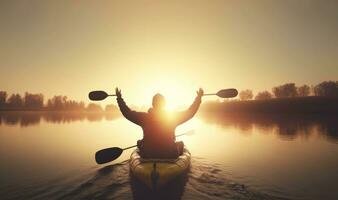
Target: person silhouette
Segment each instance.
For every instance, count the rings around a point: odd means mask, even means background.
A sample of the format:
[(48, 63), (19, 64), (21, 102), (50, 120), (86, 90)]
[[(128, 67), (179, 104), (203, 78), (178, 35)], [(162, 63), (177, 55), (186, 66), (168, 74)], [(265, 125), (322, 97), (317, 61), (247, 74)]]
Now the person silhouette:
[(203, 89), (201, 88), (197, 91), (197, 95), (192, 105), (187, 110), (179, 112), (174, 112), (170, 113), (164, 109), (166, 104), (164, 96), (158, 93), (153, 96), (152, 103), (152, 107), (146, 112), (139, 112), (131, 110), (123, 100), (121, 90), (116, 87), (115, 91), (117, 98), (117, 102), (121, 112), (126, 119), (142, 127), (143, 131), (143, 139), (137, 142), (141, 157), (146, 158), (150, 158), (169, 159), (176, 158), (183, 153), (184, 143), (181, 141), (176, 143), (175, 132), (176, 127), (192, 118), (198, 110), (201, 103), (201, 99), (204, 93)]

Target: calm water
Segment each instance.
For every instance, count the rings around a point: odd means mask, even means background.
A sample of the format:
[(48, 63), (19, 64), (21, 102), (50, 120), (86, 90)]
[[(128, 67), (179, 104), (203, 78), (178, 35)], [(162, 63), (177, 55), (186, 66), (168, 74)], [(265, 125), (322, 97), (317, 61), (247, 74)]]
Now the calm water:
[[(338, 199), (338, 116), (275, 116), (223, 115), (209, 114), (199, 116), (177, 129), (176, 134), (195, 129), (195, 135), (181, 137), (192, 153), (192, 166), (188, 175), (173, 188), (167, 187), (174, 199)], [(143, 188), (129, 177), (128, 159), (132, 150), (124, 152), (118, 160), (108, 164), (99, 166), (94, 162), (94, 155), (97, 150), (113, 146), (126, 147), (135, 144), (136, 140), (142, 137), (141, 129), (118, 115), (43, 113), (0, 113), (0, 199), (137, 199), (146, 193)]]

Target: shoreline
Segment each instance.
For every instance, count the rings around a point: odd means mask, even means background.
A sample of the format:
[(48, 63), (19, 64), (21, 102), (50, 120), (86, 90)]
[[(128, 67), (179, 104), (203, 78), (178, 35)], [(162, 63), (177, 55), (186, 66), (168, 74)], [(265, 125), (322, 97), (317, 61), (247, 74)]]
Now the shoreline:
[(269, 99), (265, 100), (259, 100), (237, 101), (215, 102), (205, 102), (205, 104), (201, 105), (201, 112), (233, 113), (254, 114), (338, 114), (338, 97), (326, 97), (310, 96), (308, 97), (280, 98)]
[[(219, 113), (223, 114), (230, 113), (257, 114), (281, 114), (279, 115), (288, 114), (338, 114), (338, 97), (329, 97), (310, 96), (306, 97), (280, 98), (267, 99), (265, 100), (249, 100), (243, 101), (237, 100), (233, 100), (221, 102), (210, 101), (206, 101), (201, 104), (200, 109), (198, 113)], [(59, 110), (37, 109), (18, 109), (10, 108), (2, 109), (0, 107), (0, 112), (5, 113), (15, 112), (19, 112), (26, 113), (24, 112), (57, 113), (68, 113), (89, 114), (93, 113), (98, 114), (120, 114), (119, 110), (108, 111), (104, 111), (72, 110)]]

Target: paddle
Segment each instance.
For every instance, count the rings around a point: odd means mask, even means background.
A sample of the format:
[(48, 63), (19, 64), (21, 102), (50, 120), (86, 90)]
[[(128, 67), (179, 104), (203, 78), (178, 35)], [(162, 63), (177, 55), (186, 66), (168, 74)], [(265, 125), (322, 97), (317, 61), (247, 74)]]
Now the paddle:
[[(134, 146), (127, 147), (123, 149), (118, 147), (115, 147), (103, 149), (95, 153), (95, 159), (98, 164), (102, 164), (113, 161), (114, 160), (118, 158), (122, 153), (125, 150), (136, 147), (138, 145), (132, 145)], [(191, 130), (186, 132), (175, 136), (175, 137), (179, 137), (185, 135), (189, 135), (187, 136), (194, 134), (194, 130)]]
[(110, 95), (108, 94), (104, 91), (93, 91), (88, 94), (90, 95), (88, 95), (90, 100), (95, 101), (99, 101), (103, 100), (109, 96), (117, 96), (115, 95)]
[[(225, 89), (221, 90), (216, 93), (203, 94), (205, 95), (203, 96), (216, 95), (222, 98), (229, 98), (236, 97), (238, 95), (238, 91), (236, 89), (232, 88), (228, 89)], [(99, 101), (103, 100), (109, 96), (117, 96), (112, 94), (110, 95), (108, 94), (104, 91), (93, 91), (89, 93), (89, 99), (93, 101)]]
[(236, 89), (232, 88), (228, 89), (225, 89), (221, 90), (216, 93), (206, 94), (204, 94), (204, 96), (215, 95), (219, 96), (217, 97), (225, 98), (229, 98), (236, 97), (238, 95), (238, 91)]

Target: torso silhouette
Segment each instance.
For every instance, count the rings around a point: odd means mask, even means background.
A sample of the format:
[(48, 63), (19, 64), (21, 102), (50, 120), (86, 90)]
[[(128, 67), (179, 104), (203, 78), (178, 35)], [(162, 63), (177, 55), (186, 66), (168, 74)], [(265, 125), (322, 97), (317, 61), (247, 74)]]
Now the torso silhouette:
[(132, 122), (142, 127), (143, 131), (143, 135), (142, 148), (140, 148), (141, 156), (147, 158), (172, 158), (178, 156), (177, 149), (175, 141), (175, 130), (177, 126), (187, 121), (193, 117), (197, 111), (200, 105), (201, 101), (201, 97), (196, 97), (194, 102), (186, 111), (169, 113), (164, 110), (157, 110), (151, 107), (148, 112), (137, 112), (130, 109), (126, 104), (122, 98), (117, 98), (118, 104), (123, 115), (126, 118)]

